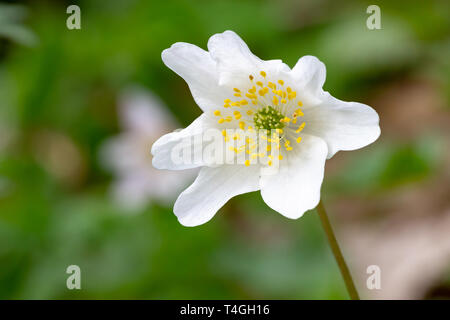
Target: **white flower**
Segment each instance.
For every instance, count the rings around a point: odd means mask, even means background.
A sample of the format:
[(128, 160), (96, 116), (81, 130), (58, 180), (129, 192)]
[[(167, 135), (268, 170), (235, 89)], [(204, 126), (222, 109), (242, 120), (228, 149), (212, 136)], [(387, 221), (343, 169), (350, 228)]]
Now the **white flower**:
[(180, 175), (173, 172), (156, 170), (151, 164), (148, 154), (151, 145), (161, 134), (175, 128), (175, 121), (165, 109), (162, 103), (154, 95), (142, 88), (135, 87), (126, 89), (120, 96), (118, 113), (120, 124), (124, 132), (119, 135), (108, 140), (102, 147), (100, 151), (101, 160), (106, 166), (116, 173), (117, 179), (113, 185), (112, 193), (117, 202), (128, 209), (140, 209), (152, 200), (159, 200), (165, 202), (169, 202), (186, 186), (187, 182), (192, 176), (192, 172), (186, 172)]
[[(195, 182), (179, 196), (174, 207), (174, 212), (182, 225), (195, 226), (208, 222), (229, 199), (239, 194), (260, 190), (263, 200), (272, 208), (288, 218), (296, 219), (319, 203), (325, 160), (331, 158), (338, 150), (354, 150), (374, 142), (380, 134), (378, 114), (370, 107), (361, 103), (340, 101), (321, 89), (325, 80), (325, 65), (313, 56), (302, 56), (292, 70), (280, 60), (264, 61), (253, 55), (241, 38), (231, 31), (211, 36), (208, 42), (208, 51), (187, 43), (177, 43), (162, 52), (163, 62), (186, 81), (196, 102), (203, 111), (202, 115), (184, 130), (168, 134), (160, 138), (152, 147), (153, 165), (159, 169), (181, 170), (198, 166), (202, 167)], [(243, 149), (233, 150), (237, 153), (244, 151), (249, 157), (244, 164), (224, 165), (212, 165), (208, 162), (182, 163), (175, 162), (171, 156), (173, 148), (187, 138), (195, 136), (214, 127), (223, 132), (225, 140), (230, 138), (224, 129), (242, 129), (246, 131), (272, 129), (269, 137), (279, 151), (279, 168), (277, 174), (266, 174), (263, 168), (271, 165), (274, 158), (269, 154), (253, 153), (254, 143), (245, 141)]]

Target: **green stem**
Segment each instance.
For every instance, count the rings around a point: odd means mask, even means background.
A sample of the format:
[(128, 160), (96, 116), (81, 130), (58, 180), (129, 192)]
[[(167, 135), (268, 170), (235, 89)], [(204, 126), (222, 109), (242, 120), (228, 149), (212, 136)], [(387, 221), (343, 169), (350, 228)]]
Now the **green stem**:
[(360, 299), (352, 278), (344, 258), (338, 244), (330, 223), (324, 206), (323, 205), (322, 201), (320, 201), (317, 207), (317, 211), (321, 220), (323, 227), (328, 239), (328, 241), (345, 283), (348, 292), (352, 300), (358, 300)]

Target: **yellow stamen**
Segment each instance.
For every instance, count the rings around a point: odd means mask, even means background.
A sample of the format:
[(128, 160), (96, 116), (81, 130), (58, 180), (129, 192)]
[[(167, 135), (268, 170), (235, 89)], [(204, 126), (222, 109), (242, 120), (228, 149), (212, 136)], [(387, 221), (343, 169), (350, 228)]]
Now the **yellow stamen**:
[(277, 106), (279, 103), (278, 98), (275, 96), (274, 96), (272, 101), (275, 106)]
[(305, 126), (305, 122), (303, 122), (298, 128), (295, 132), (298, 133), (302, 131)]

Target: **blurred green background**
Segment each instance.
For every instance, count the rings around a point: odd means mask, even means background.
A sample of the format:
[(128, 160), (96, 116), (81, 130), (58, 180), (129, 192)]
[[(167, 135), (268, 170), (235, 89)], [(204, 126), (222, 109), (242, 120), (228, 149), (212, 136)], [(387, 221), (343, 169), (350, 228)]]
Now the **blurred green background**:
[[(146, 1), (121, 0), (56, 1), (8, 1), (0, 4), (0, 299), (329, 299), (348, 299), (347, 293), (315, 212), (308, 212), (299, 221), (288, 220), (267, 207), (257, 192), (232, 199), (208, 224), (194, 228), (181, 227), (172, 212), (172, 203), (150, 198), (145, 206), (131, 214), (112, 200), (110, 189), (117, 176), (102, 164), (98, 153), (105, 141), (121, 132), (117, 101), (123, 89), (131, 85), (144, 87), (158, 96), (181, 126), (186, 126), (201, 113), (183, 80), (163, 65), (159, 54), (176, 41), (190, 42), (204, 48), (211, 35), (231, 28), (243, 38), (254, 53), (263, 59), (281, 59), (292, 67), (302, 55), (315, 55), (327, 65), (326, 90), (343, 100), (364, 102), (374, 107), (380, 115), (382, 134), (377, 142), (362, 150), (339, 153), (327, 163), (322, 195), (343, 250), (363, 298), (450, 298), (450, 224), (444, 224), (450, 214), (450, 80), (450, 9), (448, 1), (311, 1), (188, 0)], [(365, 288), (365, 268), (371, 264), (382, 265), (382, 289), (375, 293)], [(80, 266), (82, 274), (82, 290), (67, 290), (65, 269), (72, 264)], [(68, 30), (66, 9), (72, 3), (81, 7), (81, 30)], [(381, 30), (368, 30), (366, 9), (372, 3), (381, 7)], [(419, 246), (416, 228), (424, 228)], [(410, 273), (418, 269), (414, 276), (402, 278), (402, 272)]]

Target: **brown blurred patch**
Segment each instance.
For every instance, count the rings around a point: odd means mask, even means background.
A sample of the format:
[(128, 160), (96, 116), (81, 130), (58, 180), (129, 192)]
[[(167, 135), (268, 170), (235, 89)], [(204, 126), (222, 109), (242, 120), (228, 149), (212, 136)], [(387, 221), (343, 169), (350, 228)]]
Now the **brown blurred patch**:
[(395, 82), (389, 83), (378, 88), (368, 102), (368, 104), (374, 107), (380, 115), (380, 122), (382, 130), (382, 134), (404, 138), (412, 138), (417, 136), (430, 129), (438, 129), (448, 130), (450, 123), (450, 115), (445, 109), (445, 100), (439, 90), (438, 84), (429, 79), (423, 78), (406, 78)]
[(87, 170), (85, 159), (82, 155), (81, 151), (72, 139), (62, 133), (53, 131), (46, 129), (36, 131), (31, 140), (32, 151), (35, 158), (48, 172), (62, 184), (71, 188), (80, 186), (86, 178)]

